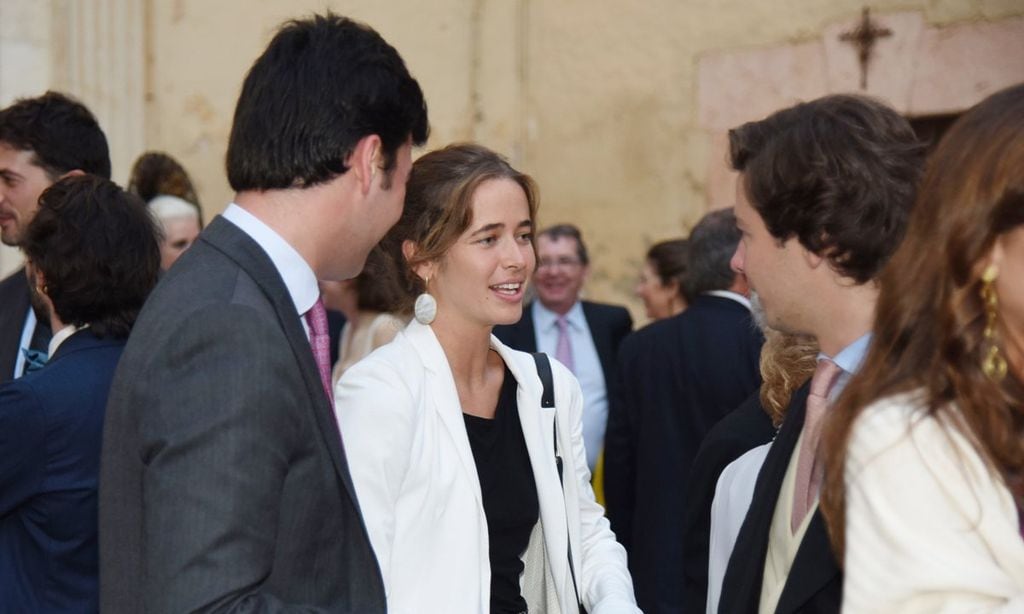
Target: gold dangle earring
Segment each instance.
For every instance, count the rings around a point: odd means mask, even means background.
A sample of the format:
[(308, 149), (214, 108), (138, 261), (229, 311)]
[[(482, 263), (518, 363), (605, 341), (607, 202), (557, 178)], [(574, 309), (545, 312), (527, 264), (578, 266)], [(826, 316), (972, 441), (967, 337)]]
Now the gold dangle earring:
[(981, 277), (982, 284), (980, 290), (980, 295), (985, 312), (986, 324), (983, 333), (983, 352), (982, 369), (986, 376), (998, 382), (1005, 377), (1007, 370), (1007, 364), (999, 349), (996, 325), (998, 314), (998, 299), (994, 283), (998, 274), (998, 270), (995, 265), (990, 264), (986, 268)]

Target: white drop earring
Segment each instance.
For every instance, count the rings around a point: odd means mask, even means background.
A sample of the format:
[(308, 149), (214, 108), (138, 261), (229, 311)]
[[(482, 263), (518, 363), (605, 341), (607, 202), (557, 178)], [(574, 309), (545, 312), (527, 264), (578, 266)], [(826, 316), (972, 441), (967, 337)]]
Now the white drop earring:
[(424, 325), (428, 325), (433, 322), (436, 317), (437, 311), (437, 304), (436, 300), (427, 290), (427, 284), (430, 279), (424, 280), (424, 291), (416, 297), (414, 308), (414, 315), (417, 322)]

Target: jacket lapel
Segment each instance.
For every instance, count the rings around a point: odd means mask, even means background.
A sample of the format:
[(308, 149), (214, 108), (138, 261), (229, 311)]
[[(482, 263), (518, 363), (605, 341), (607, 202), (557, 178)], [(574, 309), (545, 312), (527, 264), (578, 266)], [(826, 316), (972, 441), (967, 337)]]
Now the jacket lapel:
[(723, 584), (719, 612), (757, 611), (759, 606), (765, 564), (772, 520), (784, 478), (802, 428), (805, 414), (805, 405), (809, 387), (808, 382), (793, 394), (784, 422), (769, 451), (757, 479), (751, 505), (738, 535), (727, 569)]
[[(568, 409), (559, 405), (560, 396), (556, 386), (555, 394), (556, 408), (545, 408), (541, 407), (542, 384), (536, 370), (536, 365), (531, 355), (511, 350), (492, 335), (491, 345), (500, 355), (518, 384), (517, 397), (518, 412), (538, 494), (541, 522), (544, 529), (544, 538), (551, 574), (556, 584), (556, 591), (562, 602), (561, 607), (564, 611), (575, 598), (570, 587), (566, 583), (568, 572), (567, 557), (568, 553), (567, 514), (562, 482), (557, 470), (554, 441), (557, 413)], [(564, 459), (569, 452), (559, 449), (566, 472), (571, 471), (572, 464)], [(567, 472), (566, 479), (573, 479)]]
[(816, 509), (810, 521), (806, 532), (797, 552), (788, 579), (779, 600), (776, 613), (783, 614), (797, 611), (817, 593), (840, 574), (840, 570), (833, 554), (825, 523), (821, 511)]
[(473, 485), (473, 492), (482, 513), (482, 496), (475, 462), (469, 442), (460, 402), (452, 373), (446, 356), (432, 329), (414, 320), (405, 329), (406, 336), (420, 357), (421, 361), (428, 373), (426, 384), (429, 392), (426, 397), (451, 437), (463, 468)]
[(262, 290), (271, 304), (299, 367), (316, 421), (338, 476), (353, 502), (357, 501), (344, 452), (344, 447), (335, 416), (334, 410), (324, 392), (319, 373), (309, 342), (283, 280), (267, 254), (256, 242), (234, 225), (218, 216), (209, 224), (200, 237), (233, 260), (237, 266), (248, 274)]
[(581, 301), (582, 309), (601, 364), (606, 386), (612, 381), (613, 369), (615, 362), (611, 332), (605, 319), (602, 319), (600, 310), (595, 304), (585, 301)]
[(24, 268), (19, 268), (0, 284), (0, 299), (2, 303), (0, 310), (0, 383), (13, 379), (14, 371), (18, 356), (21, 350), (20, 343), (27, 312), (30, 304), (28, 286)]

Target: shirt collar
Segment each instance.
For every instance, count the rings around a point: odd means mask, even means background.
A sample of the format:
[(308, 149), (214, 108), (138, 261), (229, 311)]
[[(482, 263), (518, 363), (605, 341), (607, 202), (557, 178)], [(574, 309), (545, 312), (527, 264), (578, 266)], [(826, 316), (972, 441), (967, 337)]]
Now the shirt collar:
[[(547, 308), (537, 299), (533, 304), (533, 313), (535, 325), (539, 330), (548, 330), (554, 328), (559, 315), (553, 311)], [(581, 302), (577, 300), (565, 315), (566, 319), (571, 327), (582, 329), (584, 320)]]
[(68, 325), (62, 328), (52, 336), (48, 346), (48, 357), (52, 358), (62, 343), (75, 333), (88, 327), (88, 324), (78, 327), (72, 325)]
[(751, 303), (749, 298), (738, 293), (726, 290), (712, 290), (702, 293), (704, 294), (729, 299), (739, 303), (749, 310), (751, 309)]
[[(859, 369), (865, 357), (871, 341), (872, 335), (870, 332), (863, 335), (837, 353), (835, 357), (830, 359), (834, 362), (848, 374), (853, 374)], [(819, 353), (818, 358), (820, 360), (829, 357), (823, 353)]]
[(311, 267), (291, 245), (275, 231), (251, 213), (235, 203), (230, 203), (221, 216), (231, 222), (257, 242), (267, 254), (282, 278), (298, 314), (302, 315), (310, 310), (320, 295), (316, 277)]

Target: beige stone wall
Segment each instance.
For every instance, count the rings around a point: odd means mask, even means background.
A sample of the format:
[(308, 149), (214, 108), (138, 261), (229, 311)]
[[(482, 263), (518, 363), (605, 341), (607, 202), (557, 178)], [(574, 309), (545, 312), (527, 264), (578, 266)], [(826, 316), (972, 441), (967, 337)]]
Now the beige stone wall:
[[(645, 246), (656, 240), (682, 235), (709, 207), (728, 205), (713, 187), (727, 180), (720, 144), (702, 109), (702, 77), (701, 68), (717, 58), (825, 43), (823, 37), (859, 18), (862, 4), (851, 0), (514, 0), (354, 0), (343, 2), (300, 0), (135, 0), (145, 7), (143, 34), (144, 109), (140, 140), (146, 148), (163, 149), (180, 158), (195, 178), (209, 218), (232, 198), (223, 174), (223, 160), (234, 104), (244, 73), (283, 19), (329, 8), (371, 24), (399, 49), (426, 92), (433, 128), (430, 149), (456, 140), (476, 139), (504, 153), (539, 181), (542, 199), (541, 224), (572, 220), (583, 228), (594, 255), (594, 272), (587, 294), (595, 299), (630, 303), (636, 316), (642, 315), (630, 294)], [(879, 0), (871, 4), (874, 16), (917, 15), (923, 28), (938, 32), (963, 26), (1001, 24), (1024, 16), (1021, 0)], [(780, 83), (765, 80), (766, 100), (786, 101), (830, 90), (812, 85), (820, 76), (797, 57), (790, 66), (794, 78)], [(747, 97), (732, 104), (760, 114), (760, 74), (745, 74)], [(5, 8), (29, 0), (0, 0)], [(4, 73), (0, 71), (0, 97), (4, 96)], [(11, 38), (5, 26), (0, 44)], [(94, 4), (116, 0), (77, 0)], [(118, 152), (119, 160), (135, 155)], [(941, 83), (941, 73), (928, 77)]]

